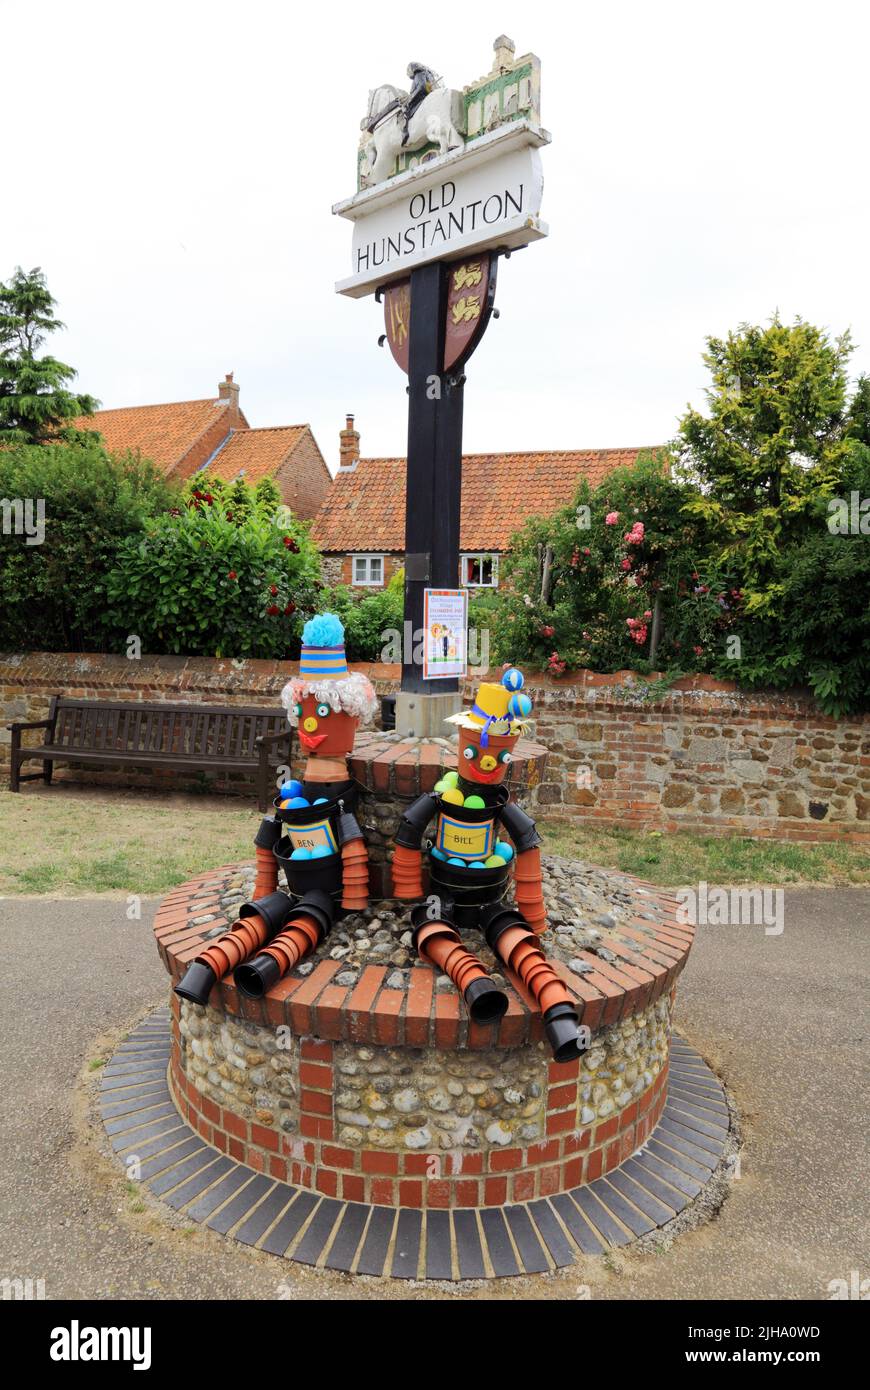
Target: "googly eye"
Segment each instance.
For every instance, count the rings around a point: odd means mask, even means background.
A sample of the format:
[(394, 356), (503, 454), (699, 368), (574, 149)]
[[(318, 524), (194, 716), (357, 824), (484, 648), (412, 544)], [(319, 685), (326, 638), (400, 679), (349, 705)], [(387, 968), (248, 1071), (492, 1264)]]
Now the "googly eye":
[(316, 707), (316, 713), (319, 717), (323, 718), (327, 716), (331, 713), (331, 707), (326, 703), (319, 703)]
[(477, 750), (474, 746), (468, 745), (463, 751), (463, 756), (466, 760), (471, 761), (475, 759), (477, 755)]
[(295, 707), (295, 713), (297, 717), (301, 717), (303, 712), (302, 703), (296, 703)]
[(499, 762), (503, 764), (509, 764), (513, 761), (512, 754), (507, 751), (503, 751), (498, 756)]

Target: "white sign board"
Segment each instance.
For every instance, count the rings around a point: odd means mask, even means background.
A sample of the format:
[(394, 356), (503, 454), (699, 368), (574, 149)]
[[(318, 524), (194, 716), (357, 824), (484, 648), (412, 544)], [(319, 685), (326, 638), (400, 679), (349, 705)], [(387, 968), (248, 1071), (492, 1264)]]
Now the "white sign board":
[(465, 677), (466, 671), (467, 619), (468, 590), (442, 590), (426, 588), (424, 592), (424, 631), (423, 680), (429, 680)]
[(352, 276), (335, 284), (337, 292), (359, 298), (394, 280), (404, 278), (414, 267), (430, 262), (498, 248), (517, 248), (547, 235), (548, 228), (539, 218), (544, 183), (538, 147), (550, 141), (547, 133), (523, 120), (486, 135), (459, 150), (428, 161), (334, 207), (332, 211), (353, 221)]

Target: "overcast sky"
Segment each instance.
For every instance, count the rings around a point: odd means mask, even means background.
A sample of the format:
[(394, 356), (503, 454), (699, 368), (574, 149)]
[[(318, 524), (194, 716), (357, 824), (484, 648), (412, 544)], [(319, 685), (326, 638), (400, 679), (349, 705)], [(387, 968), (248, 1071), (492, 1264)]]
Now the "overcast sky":
[(466, 451), (644, 445), (669, 439), (687, 402), (704, 403), (703, 338), (779, 312), (854, 335), (853, 373), (870, 370), (870, 160), (868, 156), (868, 6), (858, 0), (747, 0), (639, 3), (361, 4), (204, 0), (0, 0), (5, 151), (0, 239), (0, 279), (17, 265), (44, 267), (68, 330), (52, 346), (79, 371), (79, 385), (110, 407), (212, 396), (225, 372), (233, 369), (251, 425), (309, 422), (333, 469), (344, 412), (356, 413), (364, 455), (405, 453), (406, 380), (378, 341), (383, 311), (373, 300), (336, 296), (333, 282), (351, 273), (351, 223), (331, 215), (331, 205), (354, 192), (355, 151), (370, 86), (405, 83), (408, 60), (426, 62), (458, 88), (490, 70), (493, 39), (502, 31), (542, 59), (542, 117), (554, 140), (543, 152), (548, 237), (501, 266), (498, 291), (500, 313), (469, 366), (465, 413)]

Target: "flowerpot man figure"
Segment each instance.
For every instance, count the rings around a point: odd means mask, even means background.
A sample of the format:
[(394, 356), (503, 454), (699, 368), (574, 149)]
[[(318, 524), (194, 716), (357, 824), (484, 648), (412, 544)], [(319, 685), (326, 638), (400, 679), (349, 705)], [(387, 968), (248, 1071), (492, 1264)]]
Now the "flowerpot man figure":
[[(423, 900), (423, 839), (431, 820), (437, 816), (434, 838), (427, 841), (430, 895), (411, 911), (414, 943), (420, 957), (438, 967), (454, 981), (474, 1021), (494, 1021), (507, 1009), (508, 999), (490, 978), (480, 960), (463, 946), (459, 930), (480, 927), (493, 951), (522, 982), (542, 1013), (545, 1033), (557, 1061), (573, 1060), (589, 1045), (569, 992), (546, 958), (536, 938), (546, 930), (539, 838), (533, 820), (509, 798), (504, 781), (517, 740), (526, 731), (532, 706), (520, 671), (513, 667), (505, 672), (501, 684), (481, 683), (471, 709), (450, 717), (459, 728), (458, 771), (447, 773), (432, 792), (422, 795), (408, 807), (397, 832), (393, 864), (394, 893), (401, 900)], [(515, 863), (515, 905), (506, 904), (511, 862)], [(513, 843), (498, 837), (502, 829)]]
[[(232, 970), (236, 986), (249, 997), (259, 998), (317, 946), (336, 920), (347, 911), (360, 911), (368, 905), (368, 856), (354, 812), (357, 788), (347, 768), (359, 722), (372, 719), (377, 703), (372, 685), (364, 675), (347, 671), (343, 627), (336, 614), (323, 614), (308, 621), (303, 631), (300, 671), (284, 688), (281, 698), (307, 758), (303, 778), (285, 783), (275, 801), (275, 815), (264, 817), (255, 840), (257, 872), (253, 900), (240, 910), (237, 928), (221, 936), (191, 963), (175, 990), (182, 998), (205, 1005), (213, 986)], [(278, 889), (278, 867), (283, 868), (290, 893)]]

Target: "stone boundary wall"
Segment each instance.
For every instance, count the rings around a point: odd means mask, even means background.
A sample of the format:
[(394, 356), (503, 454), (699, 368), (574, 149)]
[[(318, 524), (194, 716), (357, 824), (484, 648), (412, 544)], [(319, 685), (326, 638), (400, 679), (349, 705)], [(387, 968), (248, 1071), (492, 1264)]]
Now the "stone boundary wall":
[[(644, 685), (629, 671), (604, 676), (582, 671), (559, 682), (537, 675), (528, 681), (535, 703), (533, 737), (549, 749), (548, 772), (531, 799), (538, 812), (606, 825), (771, 837), (803, 841), (835, 840), (870, 843), (870, 717), (837, 720), (822, 715), (807, 694), (744, 691), (707, 677), (686, 678), (653, 702), (643, 700)], [(277, 705), (282, 686), (298, 666), (291, 662), (148, 656), (133, 662), (120, 655), (28, 653), (0, 656), (0, 766), (9, 766), (9, 721), (45, 718), (51, 695), (62, 692), (79, 697)], [(198, 779), (164, 769), (141, 773), (74, 769), (58, 764), (55, 779), (183, 789)], [(398, 666), (361, 664), (381, 695), (398, 689)], [(245, 780), (224, 778), (216, 787), (249, 791)], [(475, 682), (467, 681), (465, 694), (470, 698)]]

